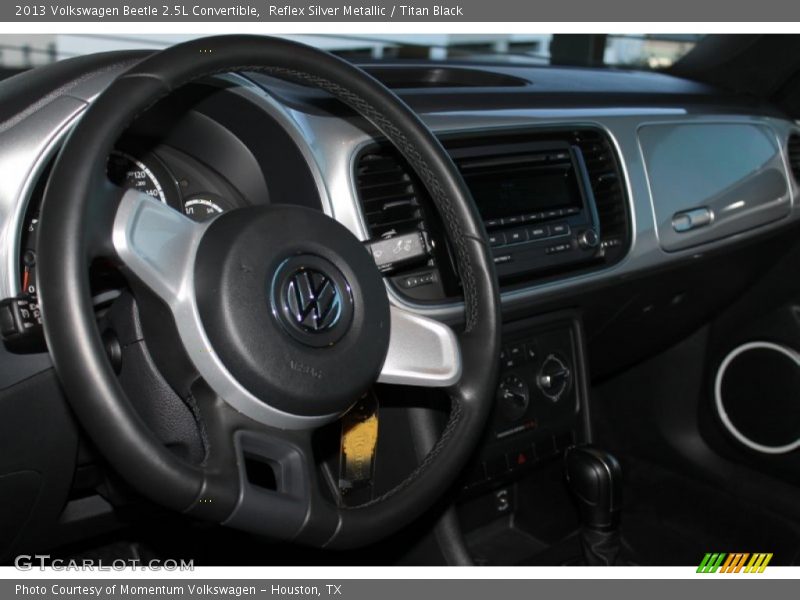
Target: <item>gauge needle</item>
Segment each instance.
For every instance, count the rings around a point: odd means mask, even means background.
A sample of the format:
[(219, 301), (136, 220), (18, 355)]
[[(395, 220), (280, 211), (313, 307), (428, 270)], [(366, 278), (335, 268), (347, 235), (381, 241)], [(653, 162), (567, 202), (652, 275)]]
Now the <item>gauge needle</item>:
[(29, 268), (25, 267), (22, 284), (23, 293), (26, 293), (28, 289), (29, 279), (29, 274), (30, 276)]

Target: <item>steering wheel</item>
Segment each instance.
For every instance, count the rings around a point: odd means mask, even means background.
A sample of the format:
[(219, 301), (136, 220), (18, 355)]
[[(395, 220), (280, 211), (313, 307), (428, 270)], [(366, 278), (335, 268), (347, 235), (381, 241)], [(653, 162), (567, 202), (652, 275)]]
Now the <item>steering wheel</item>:
[[(45, 334), (54, 365), (76, 415), (101, 453), (132, 487), (156, 503), (198, 517), (264, 535), (320, 547), (347, 548), (372, 543), (418, 518), (453, 483), (481, 437), (494, 395), (500, 330), (498, 290), (485, 232), (464, 181), (436, 137), (394, 93), (360, 69), (324, 51), (286, 40), (251, 36), (221, 36), (183, 43), (147, 58), (120, 76), (90, 105), (60, 150), (48, 183), (40, 216), (39, 287)], [(237, 209), (199, 224), (144, 193), (115, 187), (106, 178), (106, 160), (117, 139), (139, 114), (180, 86), (210, 75), (238, 71), (260, 71), (325, 90), (365, 118), (402, 154), (422, 180), (442, 218), (463, 284), (465, 311), (463, 332), (390, 304), (383, 279), (363, 244), (342, 225), (318, 211), (286, 204)], [(177, 331), (176, 357), (184, 352), (196, 384), (180, 392), (193, 408), (203, 432), (205, 459), (198, 465), (182, 459), (161, 444), (135, 410), (116, 377), (99, 332), (89, 288), (89, 264), (98, 257), (113, 261), (135, 289), (147, 289), (165, 310), (154, 316)], [(318, 475), (311, 442), (312, 431), (341, 417), (376, 381), (445, 388), (451, 400), (451, 414), (440, 438), (416, 469), (394, 489), (360, 506), (346, 507)], [(267, 462), (276, 474), (275, 490), (250, 484), (244, 470), (245, 455)]]

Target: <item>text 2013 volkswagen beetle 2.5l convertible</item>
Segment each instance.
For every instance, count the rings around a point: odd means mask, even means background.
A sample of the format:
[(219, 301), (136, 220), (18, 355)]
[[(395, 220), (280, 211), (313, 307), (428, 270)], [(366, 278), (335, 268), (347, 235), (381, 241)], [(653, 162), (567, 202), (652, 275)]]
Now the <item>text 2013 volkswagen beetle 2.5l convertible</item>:
[(465, 60), (342, 57), (284, 38), (226, 36), (189, 41), (160, 51), (100, 51), (29, 70), (0, 82), (0, 498), (0, 557), (8, 565), (20, 554), (46, 553), (54, 558), (185, 558), (198, 564), (697, 565), (707, 551), (771, 554), (771, 564), (794, 564), (800, 550), (800, 205), (800, 127), (800, 77), (789, 57), (800, 51), (798, 37), (714, 36), (702, 38), (665, 73), (576, 66), (582, 40), (552, 36), (549, 66), (497, 54)]

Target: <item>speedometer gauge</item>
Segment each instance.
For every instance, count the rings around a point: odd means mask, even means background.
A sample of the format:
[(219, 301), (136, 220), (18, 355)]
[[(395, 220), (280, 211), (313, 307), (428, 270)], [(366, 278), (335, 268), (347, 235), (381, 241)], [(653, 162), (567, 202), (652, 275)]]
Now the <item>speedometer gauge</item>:
[(113, 151), (108, 159), (107, 174), (110, 181), (116, 185), (126, 189), (135, 189), (151, 196), (167, 204), (167, 199), (163, 187), (150, 168), (141, 161), (128, 154), (118, 151)]

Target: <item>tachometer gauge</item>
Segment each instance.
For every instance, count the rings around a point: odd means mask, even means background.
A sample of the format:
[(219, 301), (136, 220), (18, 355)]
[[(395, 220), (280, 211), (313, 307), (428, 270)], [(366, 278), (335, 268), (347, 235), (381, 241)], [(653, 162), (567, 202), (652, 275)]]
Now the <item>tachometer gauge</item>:
[(139, 160), (130, 155), (120, 151), (113, 151), (110, 155), (108, 160), (107, 173), (109, 180), (116, 185), (126, 189), (135, 189), (152, 196), (162, 202), (167, 203), (167, 199), (162, 185), (149, 167)]
[(204, 221), (224, 212), (228, 209), (223, 200), (217, 196), (212, 194), (201, 194), (189, 198), (184, 201), (184, 214), (195, 221)]

